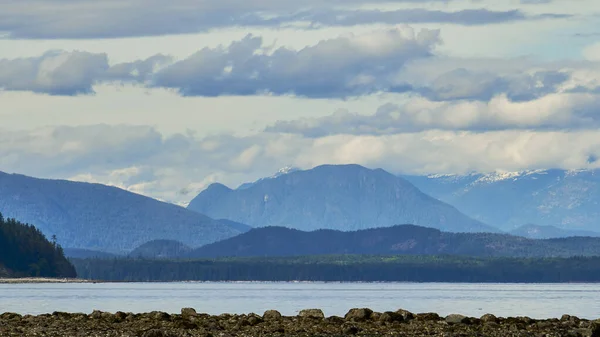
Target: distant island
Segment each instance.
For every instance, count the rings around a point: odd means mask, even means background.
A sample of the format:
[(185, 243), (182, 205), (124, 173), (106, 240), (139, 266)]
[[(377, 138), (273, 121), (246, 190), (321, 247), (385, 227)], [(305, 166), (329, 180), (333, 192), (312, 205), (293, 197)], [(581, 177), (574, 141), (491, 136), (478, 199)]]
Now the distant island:
[(38, 229), (31, 225), (25, 224), (11, 218), (5, 219), (0, 212), (0, 278), (24, 277), (76, 278), (76, 273), (75, 268), (65, 257), (62, 247), (54, 241), (50, 242)]

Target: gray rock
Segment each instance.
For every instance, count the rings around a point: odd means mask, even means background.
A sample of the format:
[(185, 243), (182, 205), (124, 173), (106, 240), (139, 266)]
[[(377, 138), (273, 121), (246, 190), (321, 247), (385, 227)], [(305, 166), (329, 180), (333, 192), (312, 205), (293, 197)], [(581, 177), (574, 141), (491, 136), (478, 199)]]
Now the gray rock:
[(365, 308), (353, 308), (346, 314), (344, 318), (351, 321), (358, 322), (362, 322), (370, 319), (373, 312), (371, 309)]
[(492, 322), (496, 323), (498, 322), (498, 318), (495, 315), (491, 314), (486, 314), (482, 316), (481, 317), (480, 319), (482, 323), (488, 323)]
[(305, 309), (300, 311), (299, 316), (300, 317), (304, 318), (319, 319), (323, 319), (326, 317), (321, 309)]
[(282, 318), (282, 316), (280, 312), (276, 310), (267, 310), (263, 315), (263, 319), (267, 321), (278, 320)]
[(446, 315), (445, 321), (450, 324), (468, 323), (469, 322), (469, 318), (463, 315), (457, 314), (451, 314), (447, 316)]
[(181, 314), (184, 318), (188, 318), (197, 316), (197, 313), (195, 309), (191, 308), (182, 308), (181, 310)]
[(415, 315), (412, 313), (408, 311), (403, 309), (400, 309), (395, 312), (396, 313), (402, 316), (403, 320), (406, 321), (410, 320), (415, 318)]
[(398, 313), (389, 311), (382, 313), (379, 317), (379, 321), (382, 322), (402, 322), (404, 319), (402, 315)]

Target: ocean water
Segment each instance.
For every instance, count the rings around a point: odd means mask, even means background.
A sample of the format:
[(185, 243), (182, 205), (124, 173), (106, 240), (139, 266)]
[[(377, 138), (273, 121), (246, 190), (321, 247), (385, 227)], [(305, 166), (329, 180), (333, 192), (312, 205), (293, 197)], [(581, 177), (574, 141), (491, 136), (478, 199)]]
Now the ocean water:
[(262, 313), (269, 309), (275, 309), (286, 315), (296, 315), (301, 309), (321, 308), (327, 316), (334, 315), (343, 316), (350, 308), (367, 307), (377, 311), (404, 309), (414, 312), (436, 312), (442, 315), (457, 313), (478, 317), (485, 313), (492, 313), (498, 316), (527, 316), (535, 318), (560, 317), (563, 313), (590, 319), (600, 318), (600, 284), (467, 284), (445, 283), (330, 283), (234, 282), (212, 283), (181, 282), (177, 283), (107, 283), (85, 284), (0, 284), (0, 312), (15, 312), (23, 314), (38, 314), (58, 311), (90, 313), (95, 309), (112, 312), (120, 311), (131, 312), (163, 311), (171, 313), (179, 313), (182, 307), (193, 307), (199, 312), (214, 314), (229, 313)]

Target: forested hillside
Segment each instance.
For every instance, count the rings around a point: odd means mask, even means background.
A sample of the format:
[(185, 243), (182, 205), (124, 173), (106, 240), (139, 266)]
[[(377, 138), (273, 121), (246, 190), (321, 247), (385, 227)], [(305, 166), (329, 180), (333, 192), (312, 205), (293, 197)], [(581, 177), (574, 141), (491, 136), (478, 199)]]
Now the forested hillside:
[(25, 276), (44, 277), (76, 277), (75, 269), (65, 257), (61, 246), (53, 242), (49, 242), (43, 234), (37, 229), (31, 225), (24, 224), (14, 219), (5, 219), (0, 213), (0, 276), (27, 277)]
[(557, 239), (537, 240), (504, 234), (484, 233), (457, 233), (443, 232), (436, 229), (410, 225), (397, 226), (346, 232), (331, 230), (320, 230), (309, 232), (280, 227), (257, 228), (235, 237), (201, 247), (193, 251), (189, 256), (193, 258), (218, 257), (263, 257), (344, 254), (433, 255), (443, 254), (469, 256), (553, 257), (584, 256), (600, 256), (600, 238), (577, 237)]
[(239, 229), (240, 225), (231, 226), (227, 223), (221, 223), (202, 214), (187, 209), (114, 187), (102, 185), (62, 180), (39, 179), (16, 174), (7, 174), (0, 172), (0, 210), (5, 216), (15, 218), (27, 223), (34, 223), (38, 229), (48, 237), (55, 235), (63, 247), (121, 254), (126, 254), (136, 247), (151, 240), (163, 239), (180, 241), (189, 246), (196, 247), (236, 235), (244, 231)]
[(600, 282), (600, 257), (546, 258), (484, 258), (441, 256), (367, 256), (346, 255), (275, 258), (242, 258), (203, 260), (181, 260), (177, 261), (161, 260), (117, 259), (73, 260), (81, 278), (110, 281), (180, 281), (184, 280), (205, 281), (349, 281), (442, 282)]

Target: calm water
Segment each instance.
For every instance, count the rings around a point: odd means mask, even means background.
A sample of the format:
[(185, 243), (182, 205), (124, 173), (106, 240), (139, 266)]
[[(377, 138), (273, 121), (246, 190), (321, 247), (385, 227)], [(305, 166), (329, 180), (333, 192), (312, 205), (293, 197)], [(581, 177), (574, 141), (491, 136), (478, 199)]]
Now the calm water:
[(277, 309), (285, 315), (293, 315), (304, 308), (322, 308), (327, 315), (344, 315), (348, 309), (355, 307), (368, 307), (378, 311), (395, 310), (401, 308), (416, 312), (436, 312), (442, 315), (457, 313), (478, 317), (484, 313), (493, 313), (500, 316), (518, 316), (523, 315), (538, 318), (558, 317), (566, 313), (589, 319), (600, 317), (600, 284), (463, 284), (421, 283), (243, 283), (122, 283), (86, 284), (0, 284), (0, 312), (16, 312), (24, 314), (50, 313), (54, 311), (82, 312), (89, 313), (95, 309), (106, 311), (146, 312), (155, 310), (178, 313), (182, 307), (195, 307), (198, 311), (212, 314), (229, 313), (261, 313), (268, 309)]

